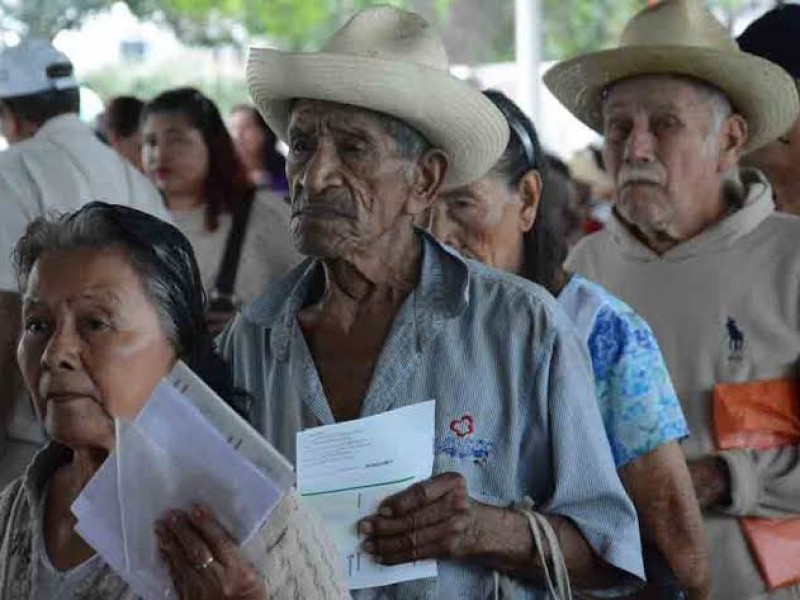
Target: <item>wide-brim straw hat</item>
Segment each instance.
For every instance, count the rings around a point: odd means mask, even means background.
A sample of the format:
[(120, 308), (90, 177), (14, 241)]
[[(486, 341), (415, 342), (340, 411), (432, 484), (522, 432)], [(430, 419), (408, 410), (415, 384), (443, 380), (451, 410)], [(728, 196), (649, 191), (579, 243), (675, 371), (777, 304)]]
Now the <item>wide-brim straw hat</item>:
[(483, 176), (504, 152), (508, 138), (508, 125), (502, 113), (473, 86), (450, 75), (448, 59), (440, 37), (420, 15), (385, 6), (361, 10), (332, 36), (321, 52), (310, 53), (288, 52), (254, 47), (250, 49), (246, 72), (251, 96), (267, 123), (280, 138), (286, 141), (291, 105), (294, 99), (315, 99), (351, 105), (390, 115), (409, 124), (447, 154), (450, 162), (446, 182), (448, 187), (465, 185)]
[(591, 148), (587, 148), (573, 155), (572, 159), (568, 162), (568, 166), (571, 177), (576, 181), (583, 183), (589, 186), (594, 194), (601, 197), (608, 197), (613, 193), (614, 183), (610, 175), (603, 170), (597, 163)]
[(544, 81), (553, 94), (579, 119), (599, 133), (603, 133), (602, 100), (605, 91), (612, 83), (638, 76), (668, 74), (693, 78), (710, 84), (723, 92), (734, 108), (748, 122), (748, 138), (742, 152), (749, 152), (778, 138), (791, 128), (800, 110), (797, 91), (792, 78), (779, 67), (764, 59), (741, 51), (724, 27), (704, 8), (699, 0), (667, 0), (637, 13), (627, 25), (617, 48), (584, 55), (559, 63), (545, 74)]

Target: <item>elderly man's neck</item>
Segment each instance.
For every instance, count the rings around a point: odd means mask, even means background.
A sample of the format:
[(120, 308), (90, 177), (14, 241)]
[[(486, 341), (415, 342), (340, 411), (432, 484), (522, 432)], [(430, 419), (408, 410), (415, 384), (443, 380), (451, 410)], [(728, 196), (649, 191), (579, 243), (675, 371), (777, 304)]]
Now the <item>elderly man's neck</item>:
[(398, 308), (407, 295), (414, 289), (419, 277), (421, 254), (421, 239), (407, 223), (405, 227), (394, 227), (367, 247), (357, 249), (343, 257), (324, 260), (325, 274), (325, 289), (317, 307), (325, 312), (332, 310), (340, 313), (343, 329), (349, 330), (357, 313), (369, 304), (393, 305)]
[(745, 199), (745, 190), (737, 171), (722, 181), (716, 200), (711, 202), (703, 202), (708, 209), (695, 215), (691, 219), (681, 223), (676, 219), (674, 223), (664, 224), (659, 224), (653, 227), (645, 227), (626, 221), (617, 213), (621, 220), (636, 238), (657, 255), (662, 256), (674, 248), (694, 238), (722, 221), (728, 216), (743, 207)]

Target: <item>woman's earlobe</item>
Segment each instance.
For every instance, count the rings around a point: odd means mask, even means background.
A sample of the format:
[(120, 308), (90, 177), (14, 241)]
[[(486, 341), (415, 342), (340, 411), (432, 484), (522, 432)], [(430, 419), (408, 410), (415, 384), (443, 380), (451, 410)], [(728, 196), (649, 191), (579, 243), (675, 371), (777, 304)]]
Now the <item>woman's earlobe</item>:
[(535, 222), (542, 191), (542, 181), (541, 174), (536, 170), (532, 169), (525, 174), (522, 178), (519, 185), (519, 192), (522, 203), (520, 215), (520, 227), (522, 231), (527, 232), (532, 228)]

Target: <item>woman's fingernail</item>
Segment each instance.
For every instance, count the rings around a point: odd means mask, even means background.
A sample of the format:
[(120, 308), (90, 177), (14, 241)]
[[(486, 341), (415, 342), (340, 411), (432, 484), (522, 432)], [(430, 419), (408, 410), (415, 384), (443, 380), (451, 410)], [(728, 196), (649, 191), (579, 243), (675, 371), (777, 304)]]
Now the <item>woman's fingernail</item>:
[(391, 508), (387, 507), (383, 507), (379, 509), (379, 514), (384, 517), (390, 518), (393, 516), (393, 512)]
[(374, 528), (371, 522), (367, 521), (362, 521), (359, 525), (359, 530), (361, 534), (368, 535), (372, 533)]

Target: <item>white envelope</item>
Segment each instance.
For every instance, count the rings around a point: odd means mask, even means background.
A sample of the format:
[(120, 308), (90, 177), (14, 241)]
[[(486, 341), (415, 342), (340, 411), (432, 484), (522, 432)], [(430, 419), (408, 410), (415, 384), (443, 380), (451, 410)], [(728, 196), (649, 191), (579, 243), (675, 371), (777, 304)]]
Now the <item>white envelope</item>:
[[(188, 510), (194, 502), (206, 504), (236, 540), (244, 545), (257, 533), (294, 479), (292, 467), (269, 445), (215, 395), (213, 401), (203, 397), (199, 404), (218, 404), (204, 413), (224, 414), (224, 436), (196, 407), (197, 397), (191, 400), (176, 389), (174, 380), (167, 379), (159, 384), (143, 409), (133, 422), (118, 427), (116, 448), (74, 502), (72, 510), (78, 519), (76, 530), (132, 588), (136, 594), (146, 599), (162, 598), (171, 583), (158, 552), (153, 524), (170, 508)], [(235, 440), (239, 447), (245, 445), (258, 459), (261, 470), (235, 449), (227, 440)], [(179, 370), (181, 382), (195, 377), (184, 365)], [(192, 385), (180, 387), (186, 394)], [(256, 449), (260, 443), (265, 447), (261, 453)], [(253, 434), (261, 441), (253, 442)]]

